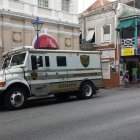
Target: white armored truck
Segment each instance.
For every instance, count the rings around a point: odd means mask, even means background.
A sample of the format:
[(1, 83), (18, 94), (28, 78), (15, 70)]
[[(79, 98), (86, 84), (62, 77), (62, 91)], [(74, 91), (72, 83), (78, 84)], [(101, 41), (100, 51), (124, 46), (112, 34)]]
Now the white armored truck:
[(3, 54), (4, 60), (0, 74), (0, 103), (5, 105), (9, 109), (18, 109), (23, 108), (26, 102), (29, 97), (37, 97), (35, 98), (45, 97), (53, 94), (56, 98), (61, 99), (67, 99), (70, 95), (74, 95), (81, 99), (86, 99), (91, 98), (93, 94), (96, 94), (96, 90), (102, 85), (102, 72), (101, 65), (100, 52), (96, 51), (80, 51), (58, 50), (36, 49), (30, 46), (25, 46), (23, 47), (19, 47), (11, 50)]

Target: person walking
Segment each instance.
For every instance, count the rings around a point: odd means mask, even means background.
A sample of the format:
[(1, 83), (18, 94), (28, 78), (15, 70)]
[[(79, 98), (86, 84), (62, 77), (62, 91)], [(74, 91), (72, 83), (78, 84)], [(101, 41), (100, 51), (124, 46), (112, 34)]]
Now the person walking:
[(127, 70), (126, 73), (124, 75), (122, 81), (123, 79), (124, 85), (126, 88), (129, 87), (129, 72)]
[(133, 82), (137, 82), (137, 77), (138, 69), (135, 65), (133, 68), (132, 66), (132, 74)]

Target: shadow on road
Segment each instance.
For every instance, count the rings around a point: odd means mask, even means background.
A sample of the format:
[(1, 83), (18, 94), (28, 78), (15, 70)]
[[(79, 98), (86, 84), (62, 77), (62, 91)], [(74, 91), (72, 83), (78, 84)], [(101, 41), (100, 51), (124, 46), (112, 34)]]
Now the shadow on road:
[[(34, 99), (27, 101), (27, 104), (25, 108), (23, 109), (36, 108), (34, 107), (48, 106), (53, 105), (67, 103), (72, 102), (85, 101), (83, 100), (78, 99), (74, 96), (73, 96), (68, 99), (64, 101), (57, 100), (57, 99), (53, 97), (49, 97), (38, 99)], [(1, 106), (0, 108), (0, 112), (2, 112), (9, 111), (3, 106)], [(96, 96), (98, 95), (94, 96), (90, 99), (84, 99), (86, 100), (90, 100), (94, 98), (99, 98), (102, 96)]]

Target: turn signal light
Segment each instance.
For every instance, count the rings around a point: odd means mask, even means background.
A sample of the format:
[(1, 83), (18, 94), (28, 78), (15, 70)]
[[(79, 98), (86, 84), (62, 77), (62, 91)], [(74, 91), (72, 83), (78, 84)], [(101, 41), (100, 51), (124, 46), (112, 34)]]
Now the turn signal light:
[(6, 82), (0, 82), (0, 87), (4, 87), (6, 84)]

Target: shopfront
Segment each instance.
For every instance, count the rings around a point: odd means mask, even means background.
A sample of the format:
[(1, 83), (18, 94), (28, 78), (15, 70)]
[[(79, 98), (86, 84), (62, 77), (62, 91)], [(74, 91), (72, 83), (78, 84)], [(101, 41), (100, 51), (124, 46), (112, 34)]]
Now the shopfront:
[[(137, 77), (139, 82), (140, 78), (140, 17), (135, 15), (132, 16), (120, 18), (119, 17), (120, 21), (117, 27), (117, 31), (119, 31), (120, 39), (121, 50), (120, 59), (120, 79), (121, 79), (126, 71), (129, 71), (130, 82), (134, 81), (133, 80), (132, 73), (132, 69), (133, 67), (137, 67), (138, 68)], [(122, 84), (122, 80), (121, 80), (120, 80), (120, 84)]]
[(131, 83), (133, 80), (132, 73), (132, 69), (133, 67), (137, 67), (138, 69), (137, 77), (139, 82), (140, 78), (140, 63), (139, 59), (140, 61), (140, 56), (130, 56), (132, 57), (128, 56), (129, 57), (121, 57), (120, 60), (120, 72), (121, 80), (123, 76), (126, 71), (130, 72), (129, 73), (129, 75), (130, 79), (129, 79)]

